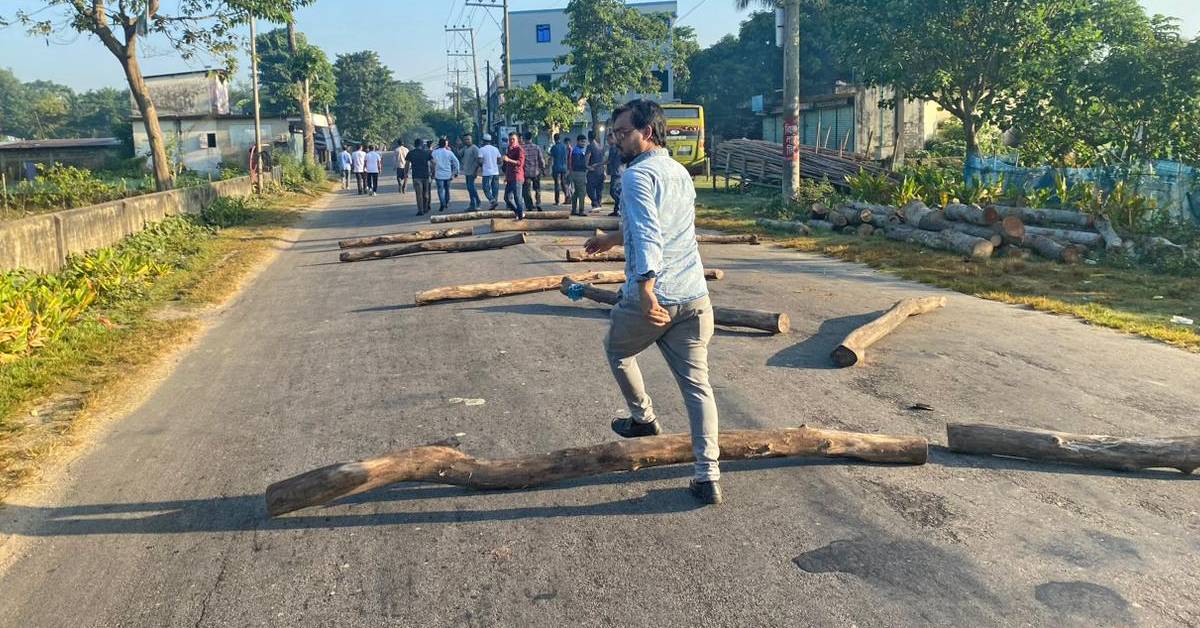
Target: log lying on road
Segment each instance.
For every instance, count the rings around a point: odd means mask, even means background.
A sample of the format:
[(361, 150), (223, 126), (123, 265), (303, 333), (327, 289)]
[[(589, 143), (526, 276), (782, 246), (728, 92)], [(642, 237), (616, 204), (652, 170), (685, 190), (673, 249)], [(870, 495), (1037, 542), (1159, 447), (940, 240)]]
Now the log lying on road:
[[(485, 210), (479, 211), (448, 214), (436, 214), (430, 216), (430, 223), (436, 223), (501, 218), (512, 218), (515, 214), (510, 210)], [(570, 215), (568, 210), (551, 210), (549, 211), (530, 211), (525, 214), (526, 219), (568, 219)]]
[(982, 258), (990, 257), (994, 249), (990, 241), (959, 232), (949, 231), (932, 232), (905, 226), (895, 226), (885, 231), (885, 235), (890, 239), (917, 243), (932, 248), (952, 251), (973, 257)]
[(1099, 247), (1104, 241), (1100, 233), (1074, 230), (1030, 226), (1025, 228), (1026, 235), (1036, 235), (1093, 248)]
[(502, 248), (515, 245), (522, 244), (527, 240), (524, 233), (515, 233), (496, 237), (467, 239), (449, 239), (426, 241), (408, 244), (398, 247), (365, 251), (345, 251), (340, 254), (340, 261), (349, 262), (387, 258), (429, 251), (460, 252), (476, 251)]
[[(588, 271), (578, 273), (543, 276), (496, 282), (441, 287), (420, 292), (415, 295), (415, 305), (424, 305), (445, 301), (508, 296), (553, 290), (560, 287), (562, 280), (569, 279), (583, 284), (597, 283), (601, 284), (624, 283), (626, 279), (623, 271)], [(710, 281), (723, 279), (725, 272), (719, 269), (705, 269), (705, 278)]]
[[(790, 328), (790, 320), (786, 313), (769, 312), (757, 310), (726, 308), (714, 306), (714, 321), (717, 325), (750, 328), (769, 332), (775, 334), (786, 333)], [(560, 292), (566, 295), (573, 289), (579, 291), (584, 298), (608, 305), (616, 305), (620, 299), (620, 294), (614, 291), (597, 288), (591, 285), (573, 280), (569, 277), (563, 277), (560, 283)]]
[(589, 262), (596, 261), (619, 262), (625, 261), (625, 255), (622, 247), (616, 247), (605, 252), (594, 255), (588, 255), (584, 249), (566, 249), (566, 261), (571, 262)]
[(450, 228), (442, 230), (429, 230), (347, 239), (339, 241), (339, 248), (355, 248), (433, 240), (468, 236), (472, 235), (472, 230), (468, 228)]
[[(678, 433), (624, 440), (505, 459), (478, 459), (460, 451), (455, 440), (395, 451), (375, 458), (323, 467), (271, 484), (266, 491), (267, 512), (272, 517), (399, 482), (426, 482), (482, 489), (523, 489), (576, 478), (612, 472), (694, 462), (690, 434)], [(878, 463), (925, 464), (928, 456), (928, 441), (922, 437), (879, 435), (802, 427), (720, 433), (720, 460), (737, 460), (786, 457), (848, 458)]]
[(589, 231), (596, 229), (614, 231), (620, 229), (620, 219), (616, 217), (593, 217), (591, 218), (578, 218), (559, 220), (528, 220), (521, 221), (510, 219), (493, 219), (490, 224), (490, 230), (494, 232), (517, 231)]
[(739, 243), (759, 245), (759, 237), (754, 234), (711, 235), (703, 234), (699, 234), (695, 237), (698, 243), (707, 244), (735, 244)]
[(757, 218), (756, 225), (766, 228), (794, 232), (806, 235), (811, 233), (811, 228), (807, 225), (801, 222), (776, 220), (764, 218)]
[(947, 298), (941, 295), (916, 298), (907, 298), (898, 302), (881, 316), (857, 328), (845, 337), (839, 345), (831, 354), (833, 361), (840, 367), (847, 367), (862, 363), (866, 348), (892, 331), (909, 317), (930, 312), (945, 306)]
[(994, 455), (1077, 464), (1093, 467), (1128, 471), (1153, 468), (1174, 468), (1188, 475), (1200, 466), (1200, 436), (1171, 437), (1165, 438), (1075, 434), (1045, 430), (984, 424), (960, 424), (952, 423), (947, 425), (948, 447), (958, 453)]

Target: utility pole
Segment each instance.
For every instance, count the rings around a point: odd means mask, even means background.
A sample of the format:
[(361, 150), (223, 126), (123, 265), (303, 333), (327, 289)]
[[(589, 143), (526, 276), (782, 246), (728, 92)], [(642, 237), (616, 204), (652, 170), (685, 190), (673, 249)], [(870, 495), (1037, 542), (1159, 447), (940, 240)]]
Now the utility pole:
[[(476, 109), (475, 121), (476, 125), (476, 136), (481, 135), (483, 131), (483, 109), (480, 92), (474, 28), (468, 27), (445, 28), (449, 32), (468, 32), (470, 36), (472, 71), (474, 82)], [(451, 56), (458, 56), (458, 53), (451, 53)]]
[(782, 191), (786, 202), (795, 199), (800, 186), (800, 138), (799, 134), (800, 112), (800, 66), (799, 62), (800, 42), (800, 18), (801, 4), (800, 0), (785, 0), (783, 11), (785, 12), (783, 45), (784, 61), (784, 135), (783, 140), (786, 166), (783, 174)]
[(486, 124), (487, 132), (491, 131), (493, 124), (493, 118), (491, 92), (491, 81), (492, 73), (490, 65), (490, 60), (486, 60), (486, 75), (485, 75), (488, 87), (487, 116)]
[(261, 125), (258, 65), (256, 46), (256, 18), (252, 12), (249, 16), (250, 28), (250, 49), (251, 57), (254, 121), (254, 147), (252, 152), (254, 161), (253, 167), (257, 175), (254, 179), (255, 190), (258, 195), (262, 193)]
[(503, 87), (504, 91), (508, 89), (512, 86), (510, 44), (510, 30), (509, 7), (508, 0), (500, 0), (499, 5), (496, 0), (478, 0), (474, 2), (467, 1), (464, 6), (474, 6), (486, 8), (500, 8), (503, 10), (502, 33), (502, 44), (503, 50), (502, 55), (503, 75), (504, 76)]

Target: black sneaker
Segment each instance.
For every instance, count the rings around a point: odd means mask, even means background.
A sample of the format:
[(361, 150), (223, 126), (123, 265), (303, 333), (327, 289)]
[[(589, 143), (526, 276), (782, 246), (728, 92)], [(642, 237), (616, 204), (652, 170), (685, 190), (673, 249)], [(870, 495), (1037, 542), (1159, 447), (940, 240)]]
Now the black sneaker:
[(699, 481), (694, 479), (690, 481), (689, 489), (692, 495), (703, 504), (712, 505), (723, 503), (723, 496), (718, 481)]
[(658, 435), (662, 433), (661, 426), (657, 420), (646, 423), (637, 422), (631, 418), (617, 418), (613, 420), (611, 425), (614, 432), (625, 438), (632, 438)]

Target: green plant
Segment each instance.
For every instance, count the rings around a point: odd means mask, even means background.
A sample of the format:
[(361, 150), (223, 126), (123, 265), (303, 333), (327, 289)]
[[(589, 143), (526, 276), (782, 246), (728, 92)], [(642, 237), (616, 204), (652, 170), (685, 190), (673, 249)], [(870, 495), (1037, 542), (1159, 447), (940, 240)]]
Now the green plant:
[(1128, 228), (1134, 228), (1157, 209), (1157, 200), (1140, 195), (1122, 180), (1115, 184), (1111, 193), (1099, 203), (1098, 212), (1110, 220), (1114, 224)]
[(891, 204), (897, 207), (903, 207), (913, 200), (922, 200), (923, 198), (921, 185), (915, 177), (909, 176), (904, 176), (900, 184), (896, 188), (891, 200)]
[(0, 363), (15, 360), (58, 338), (70, 323), (77, 319), (96, 299), (97, 294), (89, 280), (52, 275), (42, 275), (19, 269), (0, 275)]
[(846, 175), (845, 180), (850, 191), (850, 195), (858, 199), (873, 203), (885, 203), (890, 200), (894, 192), (895, 185), (887, 173), (872, 174), (861, 168), (856, 175)]
[(253, 196), (240, 196), (238, 197), (219, 197), (201, 211), (201, 220), (207, 225), (219, 228), (225, 228), (244, 223), (248, 221), (253, 211), (259, 205)]

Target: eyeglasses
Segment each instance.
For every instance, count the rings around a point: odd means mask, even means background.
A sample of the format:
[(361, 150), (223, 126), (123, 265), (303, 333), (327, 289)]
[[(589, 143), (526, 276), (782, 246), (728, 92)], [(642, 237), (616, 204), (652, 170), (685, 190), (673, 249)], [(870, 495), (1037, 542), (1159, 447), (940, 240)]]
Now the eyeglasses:
[(631, 133), (637, 130), (632, 127), (626, 128), (610, 128), (609, 132), (610, 132), (616, 141), (621, 141)]

